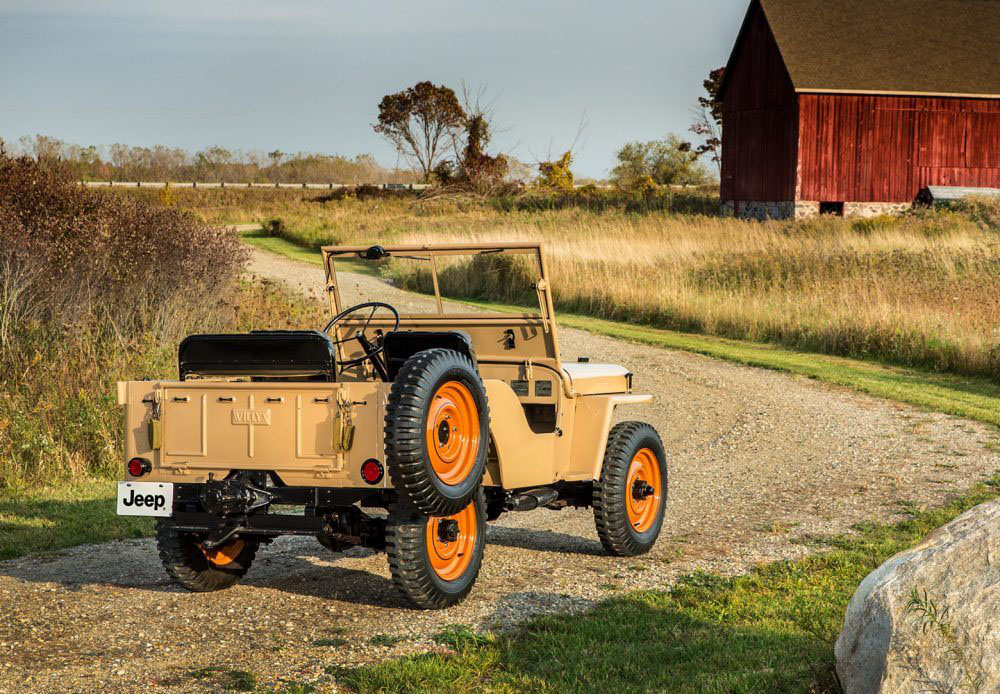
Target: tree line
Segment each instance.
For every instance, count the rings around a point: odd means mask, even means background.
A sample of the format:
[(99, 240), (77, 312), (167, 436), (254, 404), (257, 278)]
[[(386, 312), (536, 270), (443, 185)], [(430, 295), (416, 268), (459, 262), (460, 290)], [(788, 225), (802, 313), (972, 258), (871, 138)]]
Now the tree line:
[(193, 153), (184, 149), (159, 145), (145, 147), (116, 144), (106, 147), (77, 145), (44, 135), (35, 135), (4, 146), (9, 154), (25, 155), (65, 171), (80, 180), (155, 181), (185, 181), (243, 183), (332, 183), (357, 184), (391, 182), (413, 182), (416, 176), (408, 169), (392, 169), (380, 165), (371, 154), (364, 154), (353, 157), (302, 152), (290, 154), (275, 150), (270, 152), (229, 150), (220, 146), (211, 146)]
[[(549, 161), (528, 165), (507, 153), (492, 153), (488, 151), (496, 133), (491, 102), (486, 102), (485, 89), (471, 90), (463, 84), (459, 94), (447, 86), (422, 81), (404, 90), (382, 97), (373, 129), (393, 144), (400, 159), (408, 162), (406, 169), (382, 167), (369, 153), (352, 157), (301, 152), (295, 153), (231, 150), (215, 145), (195, 152), (159, 145), (144, 147), (114, 144), (109, 147), (81, 146), (43, 135), (21, 138), (15, 145), (6, 147), (9, 153), (26, 155), (66, 171), (80, 180), (246, 182), (275, 183), (337, 183), (352, 184), (423, 181), (487, 194), (532, 182), (543, 187), (573, 189), (573, 147)], [(610, 181), (622, 188), (645, 191), (660, 185), (704, 185), (716, 179), (721, 154), (721, 107), (716, 97), (725, 69), (712, 70), (704, 84), (706, 95), (698, 99), (690, 130), (700, 141), (694, 144), (673, 133), (660, 140), (628, 142), (616, 152), (616, 164), (610, 173)]]

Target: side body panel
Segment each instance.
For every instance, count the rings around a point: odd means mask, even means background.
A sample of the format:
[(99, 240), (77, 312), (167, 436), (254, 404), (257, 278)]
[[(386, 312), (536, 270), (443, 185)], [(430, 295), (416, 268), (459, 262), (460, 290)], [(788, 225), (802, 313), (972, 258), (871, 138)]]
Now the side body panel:
[(502, 485), (506, 490), (551, 484), (560, 481), (591, 481), (599, 478), (614, 409), (619, 405), (649, 403), (652, 395), (613, 394), (580, 396), (563, 400), (555, 433), (534, 433), (525, 416), (523, 407), (508, 385), (501, 381), (486, 381), (487, 394), (490, 400), (492, 437), (498, 460)]
[(548, 484), (556, 479), (558, 441), (560, 437), (555, 432), (538, 434), (532, 431), (521, 403), (509, 385), (500, 380), (486, 380), (484, 383), (489, 401), (491, 420), (491, 436), (498, 460), (501, 485), (506, 489), (513, 489)]

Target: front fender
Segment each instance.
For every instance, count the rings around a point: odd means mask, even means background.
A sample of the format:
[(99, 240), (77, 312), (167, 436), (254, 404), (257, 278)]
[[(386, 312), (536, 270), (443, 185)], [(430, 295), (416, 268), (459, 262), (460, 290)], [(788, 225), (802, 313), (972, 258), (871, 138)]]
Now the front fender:
[(618, 405), (648, 404), (654, 399), (650, 394), (614, 394), (607, 395), (584, 396), (576, 398), (576, 407), (572, 453), (573, 467), (579, 471), (590, 471), (590, 479), (597, 481), (600, 476), (613, 414)]

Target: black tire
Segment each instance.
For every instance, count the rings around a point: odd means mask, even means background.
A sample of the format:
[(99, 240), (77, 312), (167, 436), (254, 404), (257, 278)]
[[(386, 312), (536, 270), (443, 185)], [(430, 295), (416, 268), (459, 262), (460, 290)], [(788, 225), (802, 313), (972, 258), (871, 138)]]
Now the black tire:
[[(486, 394), (480, 377), (470, 359), (464, 355), (450, 349), (436, 348), (415, 353), (401, 367), (390, 390), (385, 417), (384, 438), (386, 462), (395, 490), (403, 501), (425, 515), (434, 516), (452, 515), (465, 508), (481, 484), (487, 460), (489, 433), (489, 415)], [(427, 439), (427, 426), (436, 395), (451, 382), (458, 382), (468, 392), (476, 413), (468, 412), (469, 422), (478, 422), (478, 441), (462, 459), (472, 461), (468, 473), (454, 484), (443, 480), (434, 469)], [(446, 444), (449, 436), (446, 430), (443, 434)]]
[[(668, 491), (668, 469), (663, 444), (656, 430), (648, 424), (640, 422), (624, 422), (615, 426), (610, 432), (600, 478), (594, 485), (593, 502), (597, 531), (602, 544), (609, 553), (619, 556), (634, 556), (648, 552), (655, 543), (662, 527)], [(652, 451), (659, 474), (659, 495), (651, 494), (643, 498), (636, 496), (646, 493), (643, 489), (635, 490), (635, 483), (642, 480), (633, 480), (633, 489), (629, 489), (628, 476), (633, 460), (644, 450)], [(643, 531), (637, 530), (629, 516), (629, 503), (643, 507), (648, 502), (651, 506), (642, 509), (649, 524)]]
[(391, 507), (386, 530), (387, 551), (390, 570), (394, 583), (403, 595), (415, 606), (422, 609), (441, 609), (460, 603), (471, 590), (480, 571), (485, 547), (486, 525), (486, 507), (484, 494), (479, 489), (470, 504), (474, 510), (476, 532), (471, 560), (459, 577), (445, 581), (432, 566), (427, 540), (428, 524), (441, 519), (425, 516), (414, 511), (406, 505), (396, 504)]
[(241, 550), (226, 565), (217, 565), (211, 562), (201, 548), (200, 539), (197, 534), (176, 529), (170, 520), (158, 520), (156, 527), (156, 537), (160, 559), (168, 574), (179, 584), (186, 589), (193, 592), (209, 592), (228, 588), (235, 584), (248, 572), (260, 543), (250, 540), (233, 540), (244, 543)]

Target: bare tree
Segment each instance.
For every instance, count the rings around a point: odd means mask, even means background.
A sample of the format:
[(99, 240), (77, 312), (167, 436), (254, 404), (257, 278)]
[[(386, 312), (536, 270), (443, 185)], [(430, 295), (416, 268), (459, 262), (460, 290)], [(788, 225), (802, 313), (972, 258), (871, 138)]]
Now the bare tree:
[(269, 168), (270, 180), (275, 183), (280, 183), (280, 167), (282, 159), (286, 155), (278, 149), (276, 149), (268, 153), (271, 163)]
[[(488, 193), (504, 182), (509, 169), (508, 155), (503, 154), (489, 155), (487, 149), (497, 131), (494, 119), (494, 108), (495, 100), (487, 100), (487, 85), (481, 85), (473, 89), (463, 81), (461, 85), (461, 102), (466, 115), (464, 127), (453, 135), (454, 164), (450, 167), (455, 170), (455, 177), (475, 191), (481, 193)], [(441, 173), (440, 165), (437, 173)]]
[(570, 168), (573, 160), (577, 155), (588, 124), (586, 112), (583, 112), (578, 123), (575, 135), (568, 149), (559, 154), (559, 150), (554, 149), (553, 142), (549, 142), (546, 159), (535, 158), (535, 166), (538, 172), (537, 183), (544, 187), (562, 188), (571, 191), (574, 186), (574, 176)]
[(400, 154), (418, 166), (426, 182), (458, 130), (465, 125), (466, 115), (453, 90), (444, 86), (436, 86), (426, 80), (398, 93), (386, 95), (380, 103), (378, 120), (373, 126), (374, 130), (385, 137), (395, 145)]
[(719, 91), (725, 71), (725, 67), (721, 67), (710, 72), (709, 77), (703, 83), (707, 96), (699, 97), (697, 105), (692, 111), (694, 121), (689, 130), (703, 139), (702, 143), (693, 149), (696, 156), (709, 155), (710, 159), (715, 164), (721, 179), (722, 115), (722, 105), (718, 98)]

